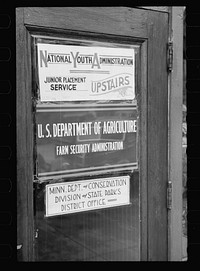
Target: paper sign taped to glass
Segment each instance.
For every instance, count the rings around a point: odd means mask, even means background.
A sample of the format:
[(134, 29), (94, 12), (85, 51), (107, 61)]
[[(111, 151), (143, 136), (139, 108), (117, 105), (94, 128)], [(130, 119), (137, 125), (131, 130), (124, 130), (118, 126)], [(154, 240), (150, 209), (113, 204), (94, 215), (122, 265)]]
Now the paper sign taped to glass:
[(107, 208), (125, 205), (130, 205), (130, 176), (118, 176), (120, 177), (115, 177), (95, 179), (80, 181), (57, 183), (46, 185), (45, 192), (46, 217), (51, 216), (67, 214), (93, 210), (98, 209)]
[(137, 168), (138, 164), (137, 145), (138, 147), (138, 118), (137, 109), (132, 107), (124, 108), (108, 108), (102, 107), (94, 109), (90, 108), (82, 108), (77, 110), (73, 108), (53, 108), (44, 108), (38, 109), (36, 113), (36, 132), (38, 176), (41, 177), (47, 176), (82, 172), (98, 170), (116, 170), (129, 168), (130, 169)]
[(135, 100), (135, 52), (133, 48), (120, 48), (98, 47), (76, 46), (56, 44), (37, 43), (37, 55), (39, 82), (39, 98), (41, 102), (62, 101), (83, 101), (106, 100)]

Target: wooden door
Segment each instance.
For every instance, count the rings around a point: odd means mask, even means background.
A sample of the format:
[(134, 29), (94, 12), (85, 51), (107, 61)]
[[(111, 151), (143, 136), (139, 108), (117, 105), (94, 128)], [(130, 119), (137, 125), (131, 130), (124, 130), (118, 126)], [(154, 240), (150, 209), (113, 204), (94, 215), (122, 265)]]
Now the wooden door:
[[(17, 168), (18, 190), (18, 244), (21, 244), (22, 255), (21, 260), (29, 261), (36, 260), (60, 260), (64, 261), (73, 260), (83, 261), (102, 260), (167, 260), (168, 241), (167, 234), (167, 222), (166, 191), (168, 176), (168, 154), (167, 150), (168, 126), (168, 105), (166, 52), (168, 37), (168, 13), (146, 10), (137, 8), (117, 7), (71, 7), (49, 8), (20, 8), (16, 10), (17, 60)], [(41, 102), (38, 90), (37, 49), (39, 43), (58, 44), (70, 46), (87, 46), (92, 48), (97, 47), (133, 50), (135, 54), (135, 69), (134, 79), (138, 125), (137, 152), (138, 158), (136, 167), (134, 167), (132, 149), (130, 148), (130, 163), (124, 162), (118, 166), (115, 162), (105, 170), (99, 166), (97, 171), (87, 171), (76, 174), (78, 168), (60, 175), (51, 175), (39, 174), (38, 168), (37, 135), (37, 127), (38, 115), (46, 112), (46, 116), (55, 113), (55, 107), (47, 110), (50, 104)], [(54, 189), (49, 185), (68, 183), (72, 185), (81, 181), (90, 182), (98, 179), (105, 181), (112, 176), (117, 179), (121, 176), (128, 178), (130, 186), (130, 201), (128, 206), (120, 206), (70, 214), (53, 217), (48, 217), (44, 210), (47, 199), (47, 189)], [(135, 106), (134, 102), (126, 104), (112, 103), (109, 108), (104, 100), (104, 106), (98, 105), (96, 116), (102, 120), (102, 112), (108, 112), (112, 106), (112, 112), (125, 111), (131, 110), (130, 106)], [(90, 105), (86, 104), (86, 110), (75, 103), (62, 105), (67, 114), (74, 110), (84, 115), (86, 111), (92, 111)], [(131, 209), (136, 201), (138, 209)], [(39, 216), (39, 209), (42, 204), (43, 208)], [(66, 225), (71, 226), (66, 231)], [(111, 158), (116, 159), (117, 154)], [(81, 234), (81, 238), (76, 237)]]

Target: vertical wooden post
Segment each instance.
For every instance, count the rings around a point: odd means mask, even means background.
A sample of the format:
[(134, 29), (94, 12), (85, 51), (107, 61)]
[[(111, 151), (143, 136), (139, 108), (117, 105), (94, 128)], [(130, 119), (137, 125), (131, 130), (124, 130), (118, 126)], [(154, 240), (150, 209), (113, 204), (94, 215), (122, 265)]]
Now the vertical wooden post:
[(169, 214), (169, 261), (182, 261), (182, 114), (183, 92), (183, 15), (184, 7), (172, 7), (172, 33), (171, 37), (173, 42), (173, 70), (172, 70), (170, 83), (171, 83), (170, 89), (169, 102), (169, 179), (172, 183), (172, 208)]
[(168, 246), (167, 237), (168, 228), (167, 221), (166, 195), (168, 176), (168, 91), (167, 84), (168, 80), (166, 62), (167, 62), (166, 53), (168, 38), (168, 15), (156, 11), (157, 17), (154, 11), (149, 11), (149, 19), (148, 26), (149, 30), (148, 51), (148, 95), (147, 130), (147, 146), (148, 166), (147, 165), (148, 200), (148, 261), (167, 261), (167, 250)]
[(24, 25), (24, 8), (16, 9), (16, 69), (17, 81), (16, 100), (17, 106), (16, 110), (17, 120), (17, 193), (17, 243), (21, 248), (20, 258), (19, 261), (33, 261), (33, 182), (32, 184), (33, 176), (33, 131), (32, 108), (32, 102), (31, 93), (32, 89), (31, 84), (31, 65), (30, 60), (31, 56), (30, 47), (30, 35)]

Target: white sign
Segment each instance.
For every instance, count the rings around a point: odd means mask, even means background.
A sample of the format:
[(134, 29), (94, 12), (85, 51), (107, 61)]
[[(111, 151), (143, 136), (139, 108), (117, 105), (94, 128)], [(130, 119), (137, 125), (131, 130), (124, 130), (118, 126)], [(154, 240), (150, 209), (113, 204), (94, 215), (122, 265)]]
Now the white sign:
[(40, 97), (40, 101), (77, 101), (100, 100), (133, 100), (135, 96), (135, 53), (133, 48), (118, 48), (98, 47), (76, 46), (53, 44), (44, 44), (37, 43), (39, 83)]
[(52, 216), (87, 211), (97, 209), (106, 208), (130, 204), (130, 176), (121, 176), (119, 177), (105, 178), (80, 181), (69, 182), (61, 183), (57, 183), (46, 185), (46, 216)]

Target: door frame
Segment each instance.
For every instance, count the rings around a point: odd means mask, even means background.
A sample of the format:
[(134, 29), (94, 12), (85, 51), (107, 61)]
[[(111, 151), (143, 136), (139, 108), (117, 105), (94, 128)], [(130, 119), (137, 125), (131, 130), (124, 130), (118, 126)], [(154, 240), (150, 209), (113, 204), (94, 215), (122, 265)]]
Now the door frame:
[[(137, 8), (118, 7), (94, 8), (95, 7), (39, 8), (16, 8), (16, 29), (17, 97), (17, 180), (18, 194), (17, 198), (18, 210), (18, 221), (17, 244), (22, 246), (22, 260), (27, 261), (34, 261), (34, 240), (35, 236), (34, 227), (34, 202), (33, 198), (34, 154), (33, 122), (31, 90), (32, 86), (31, 51), (31, 29), (60, 28), (75, 31), (98, 33), (136, 37), (139, 41), (143, 40), (141, 48), (141, 64), (144, 68), (141, 72), (141, 96), (144, 107), (141, 117), (141, 126), (143, 130), (140, 148), (142, 156), (141, 165), (142, 171), (140, 172), (142, 181), (140, 189), (145, 193), (141, 193), (141, 260), (168, 260), (168, 228), (166, 196), (166, 191), (168, 179), (168, 93), (166, 65), (167, 61), (166, 50), (168, 35), (168, 12), (159, 12)], [(100, 23), (96, 20), (97, 16), (104, 16), (104, 20)], [(159, 79), (159, 84), (152, 82), (151, 78)], [(61, 14), (65, 14), (66, 20), (59, 19)], [(161, 76), (156, 78), (160, 71)]]
[(172, 204), (168, 214), (169, 235), (168, 239), (169, 243), (168, 255), (169, 261), (183, 261), (183, 245), (182, 241), (183, 237), (182, 218), (183, 204), (183, 197), (182, 193), (183, 189), (183, 183), (182, 140), (182, 125), (183, 113), (182, 109), (183, 101), (183, 24), (185, 7), (181, 6), (176, 6), (171, 8), (170, 13), (170, 33), (169, 40), (173, 42), (173, 67), (172, 71), (169, 75), (169, 180), (172, 184)]

